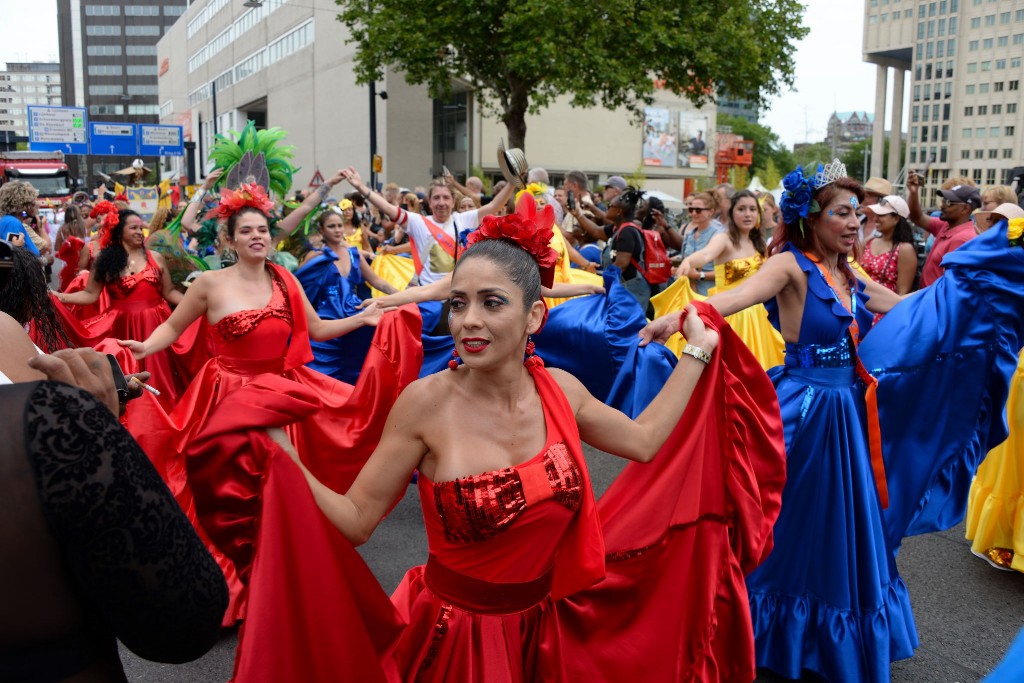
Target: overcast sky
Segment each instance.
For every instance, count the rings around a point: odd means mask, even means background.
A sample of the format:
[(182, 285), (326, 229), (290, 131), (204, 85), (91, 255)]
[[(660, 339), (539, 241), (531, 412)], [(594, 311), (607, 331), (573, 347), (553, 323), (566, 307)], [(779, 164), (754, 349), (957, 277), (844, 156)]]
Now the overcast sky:
[[(862, 61), (863, 0), (804, 0), (807, 7), (805, 22), (811, 29), (809, 35), (798, 45), (795, 88), (775, 98), (761, 116), (761, 123), (770, 126), (788, 146), (798, 142), (823, 140), (827, 119), (833, 111), (873, 111), (874, 101), (875, 67)], [(57, 60), (56, 0), (0, 0), (0, 13), (7, 28), (0, 44), (0, 61)], [(775, 35), (772, 39), (785, 40), (784, 36)]]

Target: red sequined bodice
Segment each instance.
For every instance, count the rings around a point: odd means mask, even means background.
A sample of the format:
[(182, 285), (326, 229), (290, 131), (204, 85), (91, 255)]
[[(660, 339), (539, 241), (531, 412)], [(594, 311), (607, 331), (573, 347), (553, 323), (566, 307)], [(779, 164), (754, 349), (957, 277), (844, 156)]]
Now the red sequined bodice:
[(137, 273), (122, 277), (107, 284), (109, 294), (113, 299), (144, 298), (156, 297), (162, 299), (162, 282), (160, 273), (151, 256), (147, 254), (147, 265)]
[[(259, 326), (261, 322), (269, 318), (275, 318), (284, 323), (290, 331), (293, 320), (284, 284), (276, 276), (272, 276), (273, 282), (273, 292), (269, 304), (263, 308), (244, 310), (229, 314), (224, 317), (212, 326), (215, 341), (226, 344), (233, 342), (250, 333)], [(287, 340), (287, 334), (284, 339)]]
[(580, 508), (582, 493), (582, 479), (580, 471), (563, 442), (557, 442), (528, 462), (492, 472), (440, 483), (434, 485), (434, 503), (447, 540), (457, 543), (479, 542), (491, 538), (516, 521), (528, 508), (544, 500), (553, 499), (568, 510), (575, 511)]

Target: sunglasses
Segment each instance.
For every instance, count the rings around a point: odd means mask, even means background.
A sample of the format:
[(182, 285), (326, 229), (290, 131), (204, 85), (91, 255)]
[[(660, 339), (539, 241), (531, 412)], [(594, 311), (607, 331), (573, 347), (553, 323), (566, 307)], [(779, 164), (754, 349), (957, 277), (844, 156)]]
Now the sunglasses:
[(697, 207), (687, 207), (687, 211), (690, 213), (700, 213), (709, 211), (711, 210), (707, 208)]
[(941, 206), (945, 208), (957, 205), (962, 205), (967, 204), (967, 202), (957, 201), (952, 201), (945, 199), (942, 200)]

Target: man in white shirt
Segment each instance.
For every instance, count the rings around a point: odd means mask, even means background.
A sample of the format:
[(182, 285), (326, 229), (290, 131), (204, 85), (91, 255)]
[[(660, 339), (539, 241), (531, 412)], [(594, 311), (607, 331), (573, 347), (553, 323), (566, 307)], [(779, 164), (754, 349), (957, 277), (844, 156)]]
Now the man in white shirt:
[(507, 185), (487, 204), (478, 209), (455, 214), (454, 198), (450, 188), (443, 179), (434, 179), (428, 190), (427, 201), (432, 213), (430, 217), (410, 212), (392, 205), (380, 194), (366, 187), (356, 170), (351, 167), (342, 172), (343, 177), (365, 198), (396, 223), (395, 233), (396, 239), (400, 239), (401, 232), (407, 232), (413, 245), (412, 252), (420, 285), (426, 285), (436, 281), (453, 271), (457, 252), (464, 248), (460, 245), (456, 250), (456, 237), (475, 230), (483, 218), (496, 213), (500, 207), (508, 201), (514, 190), (513, 186)]

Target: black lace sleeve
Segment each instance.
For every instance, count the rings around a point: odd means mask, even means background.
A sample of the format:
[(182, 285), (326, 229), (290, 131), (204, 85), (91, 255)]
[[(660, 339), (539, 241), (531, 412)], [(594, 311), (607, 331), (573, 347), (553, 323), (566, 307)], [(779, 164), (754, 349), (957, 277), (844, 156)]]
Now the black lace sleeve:
[(56, 537), (75, 588), (94, 616), (130, 649), (143, 658), (166, 662), (187, 662), (202, 655), (216, 642), (228, 595), (223, 576), (172, 495), (136, 442), (99, 401), (79, 388), (43, 381), (33, 392), (25, 410), (25, 440), (46, 519)]

